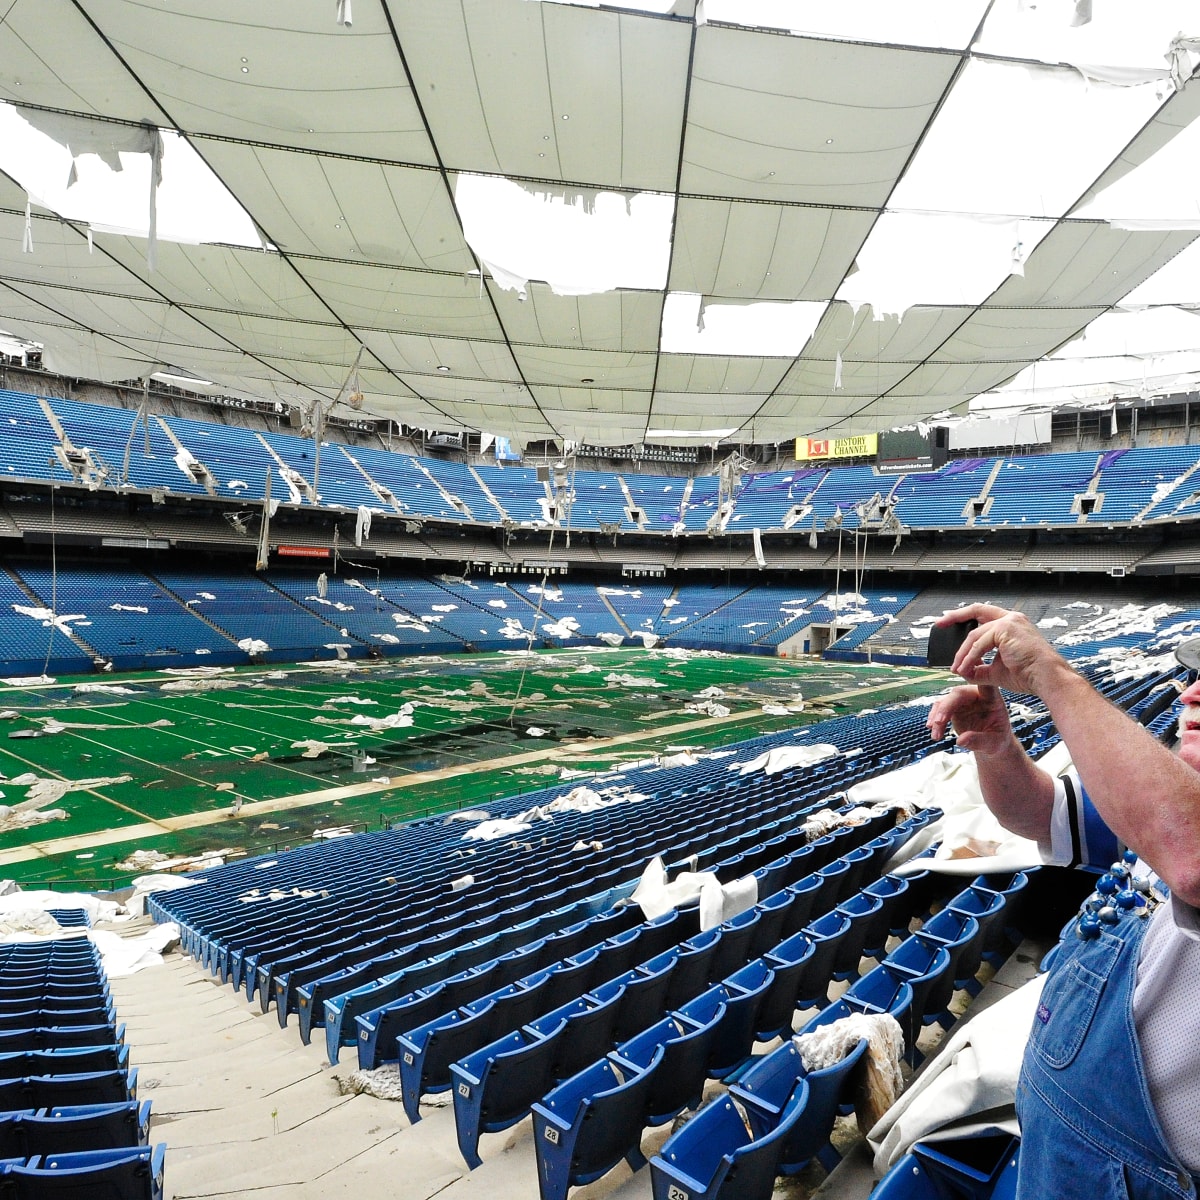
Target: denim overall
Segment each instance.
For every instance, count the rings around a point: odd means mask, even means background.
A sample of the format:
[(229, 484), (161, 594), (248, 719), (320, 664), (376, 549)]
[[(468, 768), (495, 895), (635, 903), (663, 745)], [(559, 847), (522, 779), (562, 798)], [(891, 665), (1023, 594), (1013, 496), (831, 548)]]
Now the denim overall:
[(1140, 946), (1150, 920), (1136, 911), (1121, 913), (1115, 923), (1089, 929), (1084, 937), (1076, 920), (1069, 924), (1060, 943), (1035, 1016), (1018, 1084), (1016, 1101), (1022, 1136), (1016, 1200), (1159, 1200), (1197, 1196), (1197, 1181), (1173, 1160), (1150, 1099), (1133, 1017), (1133, 996)]

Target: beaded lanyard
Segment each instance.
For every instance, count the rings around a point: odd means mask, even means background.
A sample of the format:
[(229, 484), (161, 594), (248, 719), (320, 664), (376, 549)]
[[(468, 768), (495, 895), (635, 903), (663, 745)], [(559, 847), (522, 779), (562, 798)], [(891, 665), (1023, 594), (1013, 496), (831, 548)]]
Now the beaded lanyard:
[(1104, 927), (1116, 925), (1123, 913), (1133, 913), (1142, 918), (1148, 917), (1164, 898), (1147, 876), (1133, 877), (1132, 868), (1139, 856), (1133, 850), (1126, 850), (1119, 861), (1115, 862), (1098, 880), (1094, 891), (1083, 904), (1077, 926), (1079, 936), (1085, 940), (1097, 938)]

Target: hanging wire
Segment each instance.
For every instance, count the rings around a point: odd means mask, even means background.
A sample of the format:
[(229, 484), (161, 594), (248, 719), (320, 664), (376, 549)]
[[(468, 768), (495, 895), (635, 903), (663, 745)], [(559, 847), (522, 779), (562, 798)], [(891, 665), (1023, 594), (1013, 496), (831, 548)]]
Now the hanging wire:
[(861, 561), (859, 557), (858, 549), (859, 543), (859, 531), (856, 527), (855, 534), (855, 593), (861, 596), (869, 538), (869, 530), (862, 530), (863, 537)]
[[(527, 640), (527, 650), (532, 651), (538, 624), (541, 617), (547, 581), (549, 576), (549, 558), (552, 553), (555, 529), (551, 527), (547, 553), (547, 563), (543, 571), (535, 613)], [(515, 717), (515, 713), (522, 694), (528, 665), (528, 657), (523, 660), (517, 689), (510, 711), (508, 723), (511, 728)]]
[(57, 627), (57, 577), (56, 554), (56, 531), (54, 498), (55, 494), (55, 486), (52, 482), (50, 490), (50, 504), (51, 564), (52, 568), (51, 579), (51, 616), (49, 624), (49, 634), (45, 659), (42, 673), (43, 677), (48, 677), (48, 668), (51, 656), (54, 634)]

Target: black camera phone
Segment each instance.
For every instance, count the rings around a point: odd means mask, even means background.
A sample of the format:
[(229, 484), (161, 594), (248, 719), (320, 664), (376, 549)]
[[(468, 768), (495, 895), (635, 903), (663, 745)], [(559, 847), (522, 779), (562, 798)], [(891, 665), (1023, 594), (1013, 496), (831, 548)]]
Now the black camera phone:
[(927, 662), (930, 667), (948, 667), (952, 666), (958, 651), (970, 632), (979, 625), (976, 620), (972, 619), (967, 621), (949, 625), (934, 625), (930, 631), (927, 649)]

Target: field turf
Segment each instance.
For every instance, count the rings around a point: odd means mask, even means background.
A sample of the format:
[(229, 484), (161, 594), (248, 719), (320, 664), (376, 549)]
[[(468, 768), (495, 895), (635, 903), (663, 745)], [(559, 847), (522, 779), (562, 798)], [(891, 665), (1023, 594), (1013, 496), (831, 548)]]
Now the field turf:
[[(528, 792), (680, 747), (708, 747), (933, 692), (947, 685), (946, 675), (924, 669), (838, 664), (686, 652), (588, 648), (523, 655), (500, 654), (241, 669), (197, 677), (162, 672), (59, 680), (54, 684), (0, 689), (0, 803), (18, 809), (31, 806), (30, 778), (67, 782), (77, 788), (43, 806), (66, 811), (66, 818), (0, 831), (0, 876), (30, 883), (119, 888), (139, 871), (118, 868), (134, 849), (179, 857), (213, 852), (260, 853), (344, 830), (358, 830)], [(705, 711), (705, 703), (726, 706), (728, 716)], [(763, 704), (794, 710), (770, 715)]]

